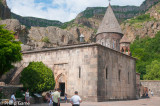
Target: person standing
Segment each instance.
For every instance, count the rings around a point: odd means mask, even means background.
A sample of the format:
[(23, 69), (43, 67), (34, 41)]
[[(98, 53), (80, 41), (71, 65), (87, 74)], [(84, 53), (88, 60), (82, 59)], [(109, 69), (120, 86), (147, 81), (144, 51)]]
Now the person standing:
[(78, 95), (78, 91), (75, 91), (75, 95), (71, 97), (70, 103), (71, 101), (72, 106), (80, 106), (80, 104), (82, 101), (80, 97)]
[(65, 99), (64, 97), (66, 104), (67, 102), (67, 94), (65, 92)]
[(27, 89), (27, 91), (25, 93), (25, 101), (28, 103), (30, 103), (29, 93), (29, 89)]
[(12, 93), (10, 103), (8, 104), (16, 105), (16, 98), (15, 97), (16, 93)]
[(52, 101), (53, 99), (52, 92), (50, 92), (50, 99), (49, 106), (52, 106), (50, 105), (54, 103)]
[(52, 94), (53, 98), (53, 106), (60, 106), (60, 93), (61, 91), (58, 87), (57, 91), (56, 91)]
[(154, 94), (152, 90), (151, 89), (151, 94), (153, 97), (153, 93)]

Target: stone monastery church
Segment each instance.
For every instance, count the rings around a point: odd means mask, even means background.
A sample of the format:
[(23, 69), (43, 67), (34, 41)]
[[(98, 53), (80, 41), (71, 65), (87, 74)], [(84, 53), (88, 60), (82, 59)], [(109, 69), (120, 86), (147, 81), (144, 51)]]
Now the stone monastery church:
[(12, 79), (12, 84), (19, 84), (19, 77), (22, 71), (30, 62), (37, 61), (42, 61), (46, 66), (50, 67), (53, 71), (56, 83), (56, 88), (62, 88), (62, 97), (66, 92), (69, 98), (74, 95), (74, 91), (78, 91), (83, 100), (90, 101), (102, 101), (113, 100), (136, 99), (136, 59), (130, 56), (130, 52), (129, 47), (130, 43), (126, 41), (125, 36), (122, 40), (123, 34), (119, 24), (116, 18), (110, 5), (109, 5), (101, 24), (99, 27), (96, 37), (96, 43), (73, 45), (60, 47), (42, 50), (34, 51), (27, 51), (23, 52), (23, 60), (19, 63), (16, 64), (19, 68)]

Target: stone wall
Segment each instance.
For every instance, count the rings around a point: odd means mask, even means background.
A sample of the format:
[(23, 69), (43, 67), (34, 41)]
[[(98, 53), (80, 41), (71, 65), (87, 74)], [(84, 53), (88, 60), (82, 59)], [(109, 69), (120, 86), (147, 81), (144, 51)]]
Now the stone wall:
[(96, 42), (106, 47), (111, 48), (115, 50), (120, 51), (120, 43), (119, 43), (123, 35), (122, 34), (114, 33), (101, 33), (99, 34), (98, 34), (96, 38)]
[(12, 94), (12, 93), (16, 93), (16, 91), (22, 89), (22, 87), (20, 86), (0, 86), (0, 90), (1, 88), (4, 95), (2, 98), (10, 99)]
[[(141, 84), (143, 87), (147, 87), (148, 89), (149, 90), (149, 89), (153, 91), (154, 95), (159, 96), (160, 96), (160, 81), (155, 81), (147, 80), (143, 80), (142, 79)], [(149, 93), (150, 93), (151, 92), (149, 92)]]
[(137, 99), (140, 98), (140, 86), (141, 88), (140, 83), (140, 74), (138, 73), (136, 73), (136, 95)]
[(131, 57), (118, 52), (110, 49), (106, 49), (106, 48), (101, 46), (101, 47), (98, 48), (98, 97), (100, 100), (98, 101), (115, 100), (134, 99), (136, 98), (136, 76), (135, 63), (135, 59)]

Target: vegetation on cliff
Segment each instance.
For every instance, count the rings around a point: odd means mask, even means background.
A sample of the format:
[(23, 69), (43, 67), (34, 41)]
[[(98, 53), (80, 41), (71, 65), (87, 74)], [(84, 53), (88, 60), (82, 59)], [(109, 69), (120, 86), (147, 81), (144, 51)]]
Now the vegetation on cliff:
[(54, 20), (50, 20), (38, 18), (32, 17), (24, 17), (17, 15), (13, 13), (11, 14), (13, 19), (15, 19), (19, 20), (21, 24), (27, 26), (29, 29), (31, 26), (44, 27), (53, 26), (60, 27), (64, 24), (63, 23), (59, 21)]
[(12, 68), (13, 68), (12, 62), (13, 63), (14, 63), (21, 60), (22, 58), (21, 48), (20, 44), (22, 43), (15, 41), (13, 33), (5, 29), (4, 30), (4, 26), (0, 25), (0, 76), (11, 69)]
[(147, 80), (160, 80), (160, 62), (156, 60), (154, 60), (154, 62), (153, 60), (151, 64), (146, 66), (146, 75), (144, 75), (144, 79)]
[(160, 70), (156, 70), (155, 72), (155, 69), (160, 69), (160, 64), (159, 66), (157, 65), (153, 66), (154, 63), (159, 64), (158, 62), (160, 62), (160, 42), (159, 44), (160, 38), (160, 32), (158, 32), (154, 38), (151, 38), (147, 37), (143, 39), (140, 39), (138, 36), (136, 39), (131, 45), (131, 49), (132, 55), (133, 57), (137, 58), (136, 67), (136, 71), (141, 74), (141, 79), (145, 79), (149, 80), (160, 79), (160, 76), (158, 76), (159, 74), (157, 73), (157, 76), (153, 76), (155, 75), (151, 73), (154, 72), (152, 73), (158, 72), (160, 73)]
[(156, 21), (157, 20), (153, 17), (150, 17), (150, 16), (149, 12), (148, 14), (143, 14), (134, 18), (130, 19), (125, 21), (124, 23), (126, 23), (131, 24), (129, 25), (135, 28), (143, 28), (143, 24), (146, 22), (152, 21)]

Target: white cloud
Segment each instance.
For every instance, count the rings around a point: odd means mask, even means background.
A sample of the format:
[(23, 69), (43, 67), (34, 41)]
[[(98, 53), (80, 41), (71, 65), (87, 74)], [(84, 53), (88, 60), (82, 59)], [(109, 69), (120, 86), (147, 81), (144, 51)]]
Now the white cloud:
[[(107, 0), (52, 0), (52, 3), (48, 4), (40, 2), (41, 3), (35, 3), (34, 0), (7, 0), (8, 5), (12, 12), (22, 16), (29, 16), (43, 18), (53, 20), (58, 20), (64, 22), (69, 21), (77, 16), (77, 14), (84, 10), (88, 7), (98, 7), (96, 6), (107, 7), (108, 5), (108, 4)], [(111, 3), (113, 5), (122, 5), (120, 6), (129, 5), (134, 5), (138, 6), (145, 0), (112, 0)]]

